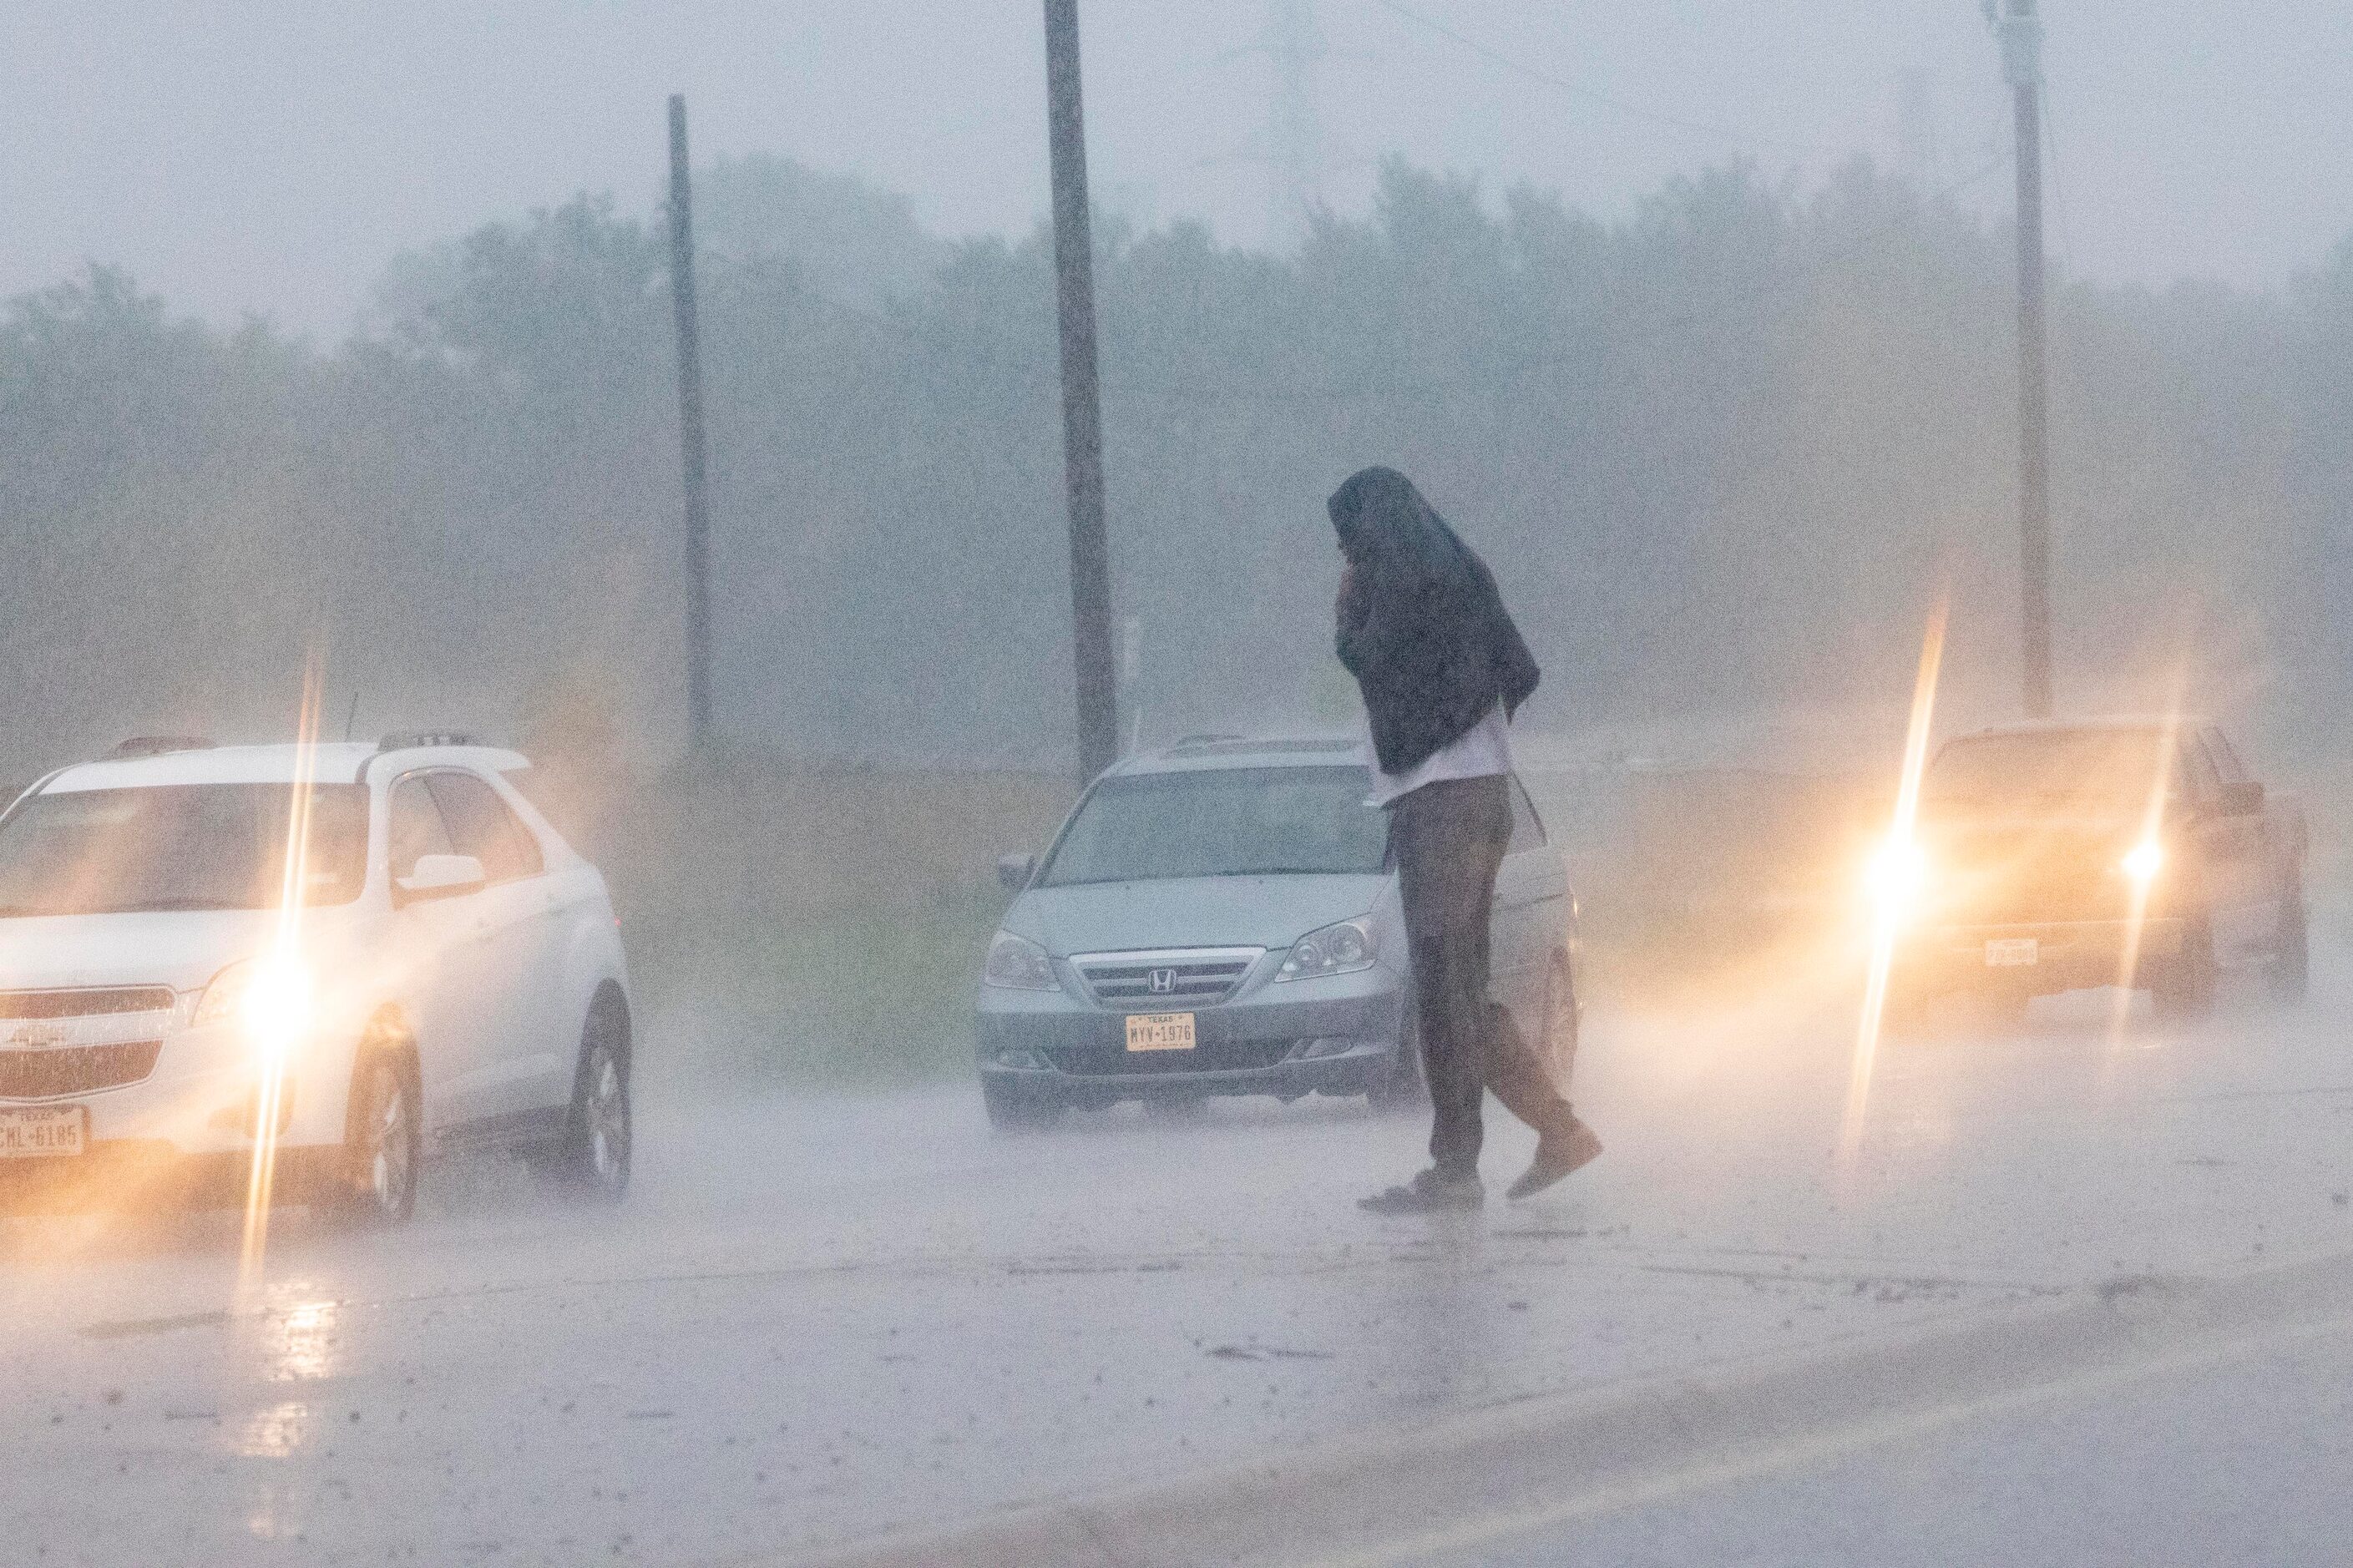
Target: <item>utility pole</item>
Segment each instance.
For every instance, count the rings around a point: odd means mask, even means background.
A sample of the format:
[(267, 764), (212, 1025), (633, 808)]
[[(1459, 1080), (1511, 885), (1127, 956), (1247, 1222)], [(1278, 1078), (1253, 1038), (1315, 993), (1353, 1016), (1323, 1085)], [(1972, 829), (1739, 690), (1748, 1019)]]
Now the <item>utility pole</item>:
[(1104, 498), (1092, 245), (1076, 0), (1044, 0), (1050, 144), (1072, 595), (1079, 769), (1082, 786), (1118, 759), (1118, 720)]
[(2042, 25), (2037, 0), (1985, 0), (2002, 48), (2005, 74), (2014, 98), (2019, 293), (2020, 452), (2023, 700), (2028, 716), (2046, 719), (2052, 711), (2045, 271), (2042, 180)]
[(669, 100), (670, 182), (669, 212), (684, 488), (684, 547), (686, 579), (686, 659), (691, 742), (695, 752), (706, 750), (712, 727), (712, 678), (708, 508), (706, 489), (706, 453), (697, 309), (694, 281), (690, 167), (684, 97), (674, 93)]

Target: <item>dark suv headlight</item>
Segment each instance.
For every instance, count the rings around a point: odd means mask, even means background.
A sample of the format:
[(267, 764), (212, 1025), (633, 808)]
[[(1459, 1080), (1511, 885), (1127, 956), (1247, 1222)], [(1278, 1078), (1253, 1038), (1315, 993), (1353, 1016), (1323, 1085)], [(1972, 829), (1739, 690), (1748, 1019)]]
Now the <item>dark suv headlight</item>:
[(1368, 916), (1338, 922), (1308, 933), (1293, 944), (1276, 976), (1277, 982), (1356, 972), (1372, 967), (1377, 958), (1377, 943)]
[(1048, 991), (1060, 989), (1050, 955), (1041, 945), (1008, 931), (999, 931), (992, 941), (984, 964), (983, 984), (1002, 988)]

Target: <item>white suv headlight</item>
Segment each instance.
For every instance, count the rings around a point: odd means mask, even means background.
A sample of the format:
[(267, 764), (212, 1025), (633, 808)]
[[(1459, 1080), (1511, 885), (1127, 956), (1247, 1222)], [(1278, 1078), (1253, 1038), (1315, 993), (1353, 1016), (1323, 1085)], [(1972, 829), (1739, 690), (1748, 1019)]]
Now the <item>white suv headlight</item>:
[(220, 972), (207, 985), (192, 1016), (192, 1028), (235, 1023), (253, 1043), (271, 1051), (283, 1052), (308, 1032), (315, 1013), (314, 984), (309, 970), (297, 960), (266, 956), (234, 963)]
[(1352, 973), (1373, 967), (1377, 952), (1369, 915), (1338, 922), (1309, 933), (1293, 943), (1276, 976), (1277, 981)]
[(983, 978), (985, 984), (1003, 988), (1035, 990), (1054, 990), (1059, 988), (1050, 956), (1041, 945), (1001, 929), (992, 940), (984, 966)]

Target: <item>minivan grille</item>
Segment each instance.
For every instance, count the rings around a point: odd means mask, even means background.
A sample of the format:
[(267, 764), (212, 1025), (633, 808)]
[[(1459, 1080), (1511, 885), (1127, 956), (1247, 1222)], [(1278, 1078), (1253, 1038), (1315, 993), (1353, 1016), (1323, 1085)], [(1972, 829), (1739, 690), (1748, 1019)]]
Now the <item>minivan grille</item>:
[(1071, 961), (1096, 1001), (1103, 1006), (1131, 1011), (1154, 1011), (1217, 1005), (1229, 998), (1265, 950), (1251, 948), (1166, 952), (1134, 952), (1077, 956)]
[(1194, 1049), (1129, 1052), (1115, 1045), (1101, 1047), (1046, 1047), (1044, 1053), (1055, 1068), (1063, 1073), (1090, 1076), (1148, 1076), (1268, 1068), (1286, 1059), (1301, 1042), (1291, 1039), (1206, 1041)]
[(0, 1049), (0, 1099), (27, 1100), (89, 1093), (136, 1083), (153, 1073), (162, 1047), (160, 1039), (111, 1045), (37, 1049)]

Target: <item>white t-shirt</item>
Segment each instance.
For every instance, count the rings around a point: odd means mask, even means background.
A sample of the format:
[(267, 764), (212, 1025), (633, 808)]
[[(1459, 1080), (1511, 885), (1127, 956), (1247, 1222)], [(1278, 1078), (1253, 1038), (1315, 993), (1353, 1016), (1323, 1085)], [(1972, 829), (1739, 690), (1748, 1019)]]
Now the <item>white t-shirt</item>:
[(1373, 800), (1382, 807), (1428, 784), (1509, 773), (1513, 768), (1508, 735), (1508, 722), (1501, 700), (1469, 731), (1402, 775), (1391, 775), (1382, 771), (1368, 743), (1367, 752), (1374, 777)]

